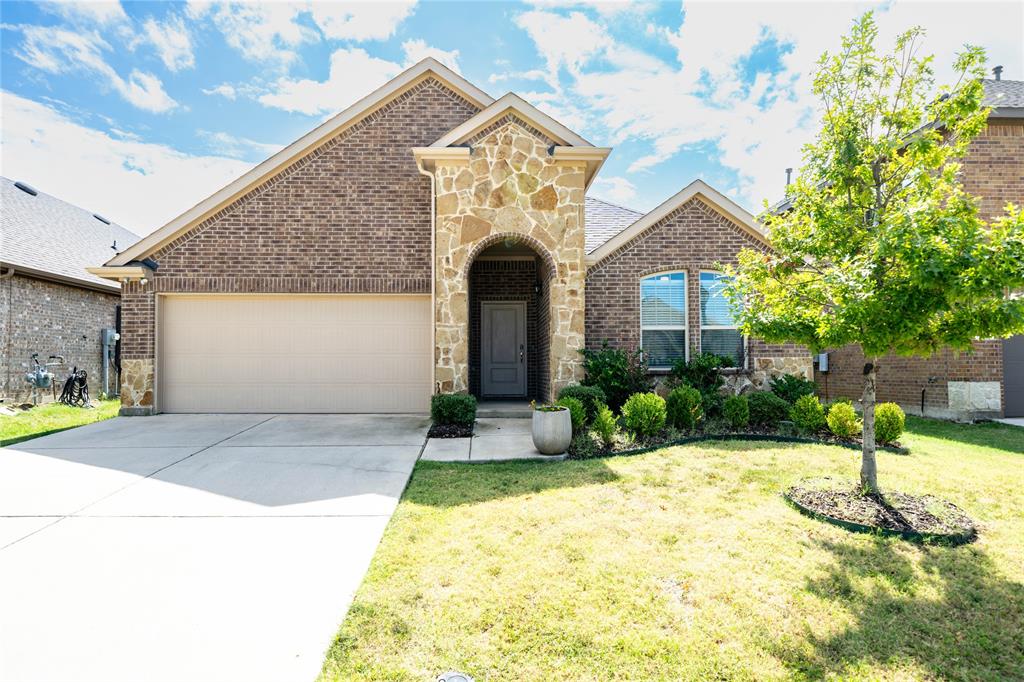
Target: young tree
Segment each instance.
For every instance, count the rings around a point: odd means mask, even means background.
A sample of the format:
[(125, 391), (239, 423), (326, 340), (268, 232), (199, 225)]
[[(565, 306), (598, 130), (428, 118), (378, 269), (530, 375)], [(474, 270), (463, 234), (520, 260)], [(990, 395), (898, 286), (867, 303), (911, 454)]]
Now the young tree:
[(773, 249), (770, 253), (743, 251), (729, 292), (745, 332), (769, 342), (798, 342), (815, 352), (858, 342), (864, 351), (862, 490), (878, 494), (874, 432), (875, 386), (879, 357), (888, 353), (927, 356), (946, 346), (967, 351), (976, 338), (1004, 337), (1024, 331), (1024, 299), (1009, 294), (1024, 287), (1024, 223), (1020, 209), (1010, 203), (1004, 216), (990, 225), (979, 217), (976, 202), (960, 185), (960, 163), (971, 141), (985, 128), (988, 111), (982, 107), (984, 52), (968, 45), (954, 62), (959, 81), (936, 92), (930, 56), (918, 56), (923, 31), (918, 27), (898, 36), (893, 52), (881, 54), (875, 48), (877, 29), (871, 12), (856, 20), (839, 53), (821, 57), (812, 88), (821, 101), (821, 127), (816, 139), (805, 147), (799, 176), (787, 189), (788, 208), (763, 216)]

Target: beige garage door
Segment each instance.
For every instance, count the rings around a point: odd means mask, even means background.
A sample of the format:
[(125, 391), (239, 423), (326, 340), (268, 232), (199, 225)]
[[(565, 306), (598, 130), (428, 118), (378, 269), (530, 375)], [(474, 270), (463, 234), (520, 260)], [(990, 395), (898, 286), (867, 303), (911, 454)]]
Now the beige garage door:
[(323, 412), (327, 413), (426, 412), (432, 383), (430, 304), (429, 296), (284, 296), (161, 296), (159, 309), (158, 366), (157, 376), (159, 407), (162, 412)]

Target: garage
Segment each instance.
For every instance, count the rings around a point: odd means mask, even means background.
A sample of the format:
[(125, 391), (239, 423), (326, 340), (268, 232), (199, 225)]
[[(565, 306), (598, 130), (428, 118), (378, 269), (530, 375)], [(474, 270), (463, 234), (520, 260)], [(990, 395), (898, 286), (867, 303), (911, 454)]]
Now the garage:
[(423, 295), (166, 295), (159, 298), (157, 313), (159, 327), (156, 380), (159, 411), (187, 413), (385, 413), (426, 412), (432, 387), (431, 297)]

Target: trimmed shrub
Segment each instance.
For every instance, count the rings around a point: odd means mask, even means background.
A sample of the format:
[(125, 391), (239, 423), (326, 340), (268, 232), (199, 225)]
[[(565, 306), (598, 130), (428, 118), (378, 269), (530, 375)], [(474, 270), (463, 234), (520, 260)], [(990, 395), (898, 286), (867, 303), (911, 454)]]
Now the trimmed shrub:
[(723, 415), (726, 420), (733, 429), (741, 429), (748, 426), (750, 418), (749, 402), (746, 396), (739, 395), (726, 398), (723, 404)]
[(614, 410), (619, 409), (632, 394), (650, 391), (653, 385), (649, 375), (648, 365), (641, 352), (637, 349), (628, 351), (611, 347), (606, 341), (600, 350), (586, 349), (580, 351), (584, 358), (583, 366), (585, 373), (584, 385), (601, 388), (607, 399), (607, 405)]
[(683, 385), (690, 386), (697, 389), (701, 394), (703, 412), (708, 416), (719, 416), (724, 398), (719, 391), (724, 384), (724, 379), (721, 375), (720, 368), (732, 366), (732, 359), (712, 353), (697, 353), (688, 361), (681, 359), (675, 362), (671, 370), (668, 385), (672, 387)]
[(593, 457), (599, 453), (593, 438), (589, 432), (582, 432), (574, 436), (567, 451), (570, 459), (585, 459)]
[(830, 430), (834, 435), (844, 438), (850, 438), (861, 433), (862, 427), (862, 422), (857, 418), (857, 414), (852, 404), (848, 402), (836, 402), (830, 408), (827, 417), (827, 423)]
[(472, 426), (475, 420), (477, 407), (477, 401), (475, 397), (469, 394), (457, 393), (455, 394), (436, 394), (432, 396), (431, 401), (430, 413), (433, 423), (444, 425), (450, 424), (468, 426)]
[(681, 386), (670, 391), (666, 403), (667, 420), (675, 428), (687, 430), (692, 430), (703, 417), (702, 398), (701, 393), (695, 388), (688, 386)]
[(751, 394), (748, 397), (750, 423), (758, 426), (777, 427), (779, 422), (788, 419), (790, 406), (785, 400), (770, 392), (759, 391)]
[(576, 398), (567, 396), (559, 399), (555, 404), (568, 408), (570, 413), (573, 434), (575, 435), (585, 431), (587, 419), (586, 416), (586, 410), (582, 401)]
[(826, 425), (826, 420), (824, 408), (817, 397), (808, 393), (799, 397), (795, 402), (789, 412), (790, 419), (801, 432), (808, 433), (815, 433)]
[(770, 380), (771, 392), (791, 404), (795, 404), (800, 397), (807, 395), (813, 395), (817, 388), (816, 383), (798, 376), (788, 374), (784, 374)]
[(618, 429), (618, 425), (615, 417), (610, 408), (603, 404), (599, 404), (596, 415), (592, 423), (593, 429), (607, 448), (613, 445), (615, 435)]
[(562, 388), (557, 395), (558, 399), (569, 397), (577, 399), (582, 403), (586, 411), (586, 420), (589, 425), (595, 418), (600, 405), (607, 404), (607, 397), (602, 389), (597, 386), (588, 386), (573, 384)]
[(875, 407), (875, 435), (879, 442), (884, 443), (896, 442), (904, 431), (905, 425), (905, 412), (895, 403), (888, 402), (879, 404)]
[(656, 394), (644, 392), (631, 395), (622, 406), (622, 415), (625, 428), (640, 438), (648, 438), (660, 432), (665, 426), (667, 414), (666, 401)]

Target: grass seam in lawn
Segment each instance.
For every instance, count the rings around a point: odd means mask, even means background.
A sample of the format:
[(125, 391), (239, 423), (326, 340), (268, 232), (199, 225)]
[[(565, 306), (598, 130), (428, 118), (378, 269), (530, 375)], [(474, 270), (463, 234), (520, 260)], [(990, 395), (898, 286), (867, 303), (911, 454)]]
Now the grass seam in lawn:
[(101, 420), (57, 428), (49, 430), (16, 437), (0, 441), (0, 447), (6, 447), (34, 439), (58, 433), (101, 421), (106, 421), (102, 419)]
[(908, 541), (924, 544), (938, 544), (953, 547), (970, 543), (977, 539), (978, 535), (977, 530), (967, 533), (944, 534), (938, 533), (924, 533), (913, 531), (902, 531), (871, 526), (836, 518), (813, 510), (801, 504), (789, 496), (787, 492), (780, 494), (788, 504), (804, 515), (819, 521), (831, 524), (849, 531), (888, 537), (899, 537)]

